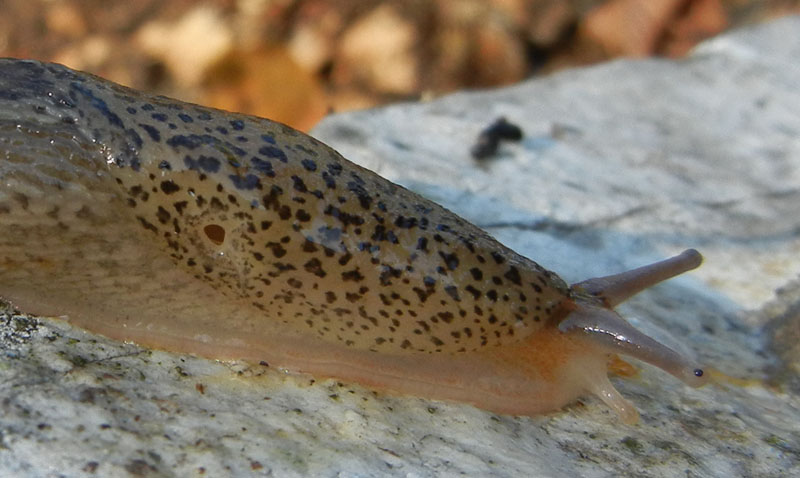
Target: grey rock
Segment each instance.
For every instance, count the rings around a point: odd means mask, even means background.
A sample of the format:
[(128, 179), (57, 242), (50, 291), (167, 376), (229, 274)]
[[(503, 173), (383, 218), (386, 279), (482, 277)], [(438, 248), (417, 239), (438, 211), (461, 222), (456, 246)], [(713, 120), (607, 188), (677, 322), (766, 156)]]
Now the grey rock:
[[(570, 282), (625, 270), (695, 246), (707, 256), (703, 268), (642, 293), (618, 309), (643, 331), (714, 366), (717, 383), (695, 390), (644, 364), (639, 376), (614, 382), (641, 410), (641, 423), (628, 427), (596, 399), (586, 398), (560, 412), (535, 418), (494, 415), (467, 405), (385, 395), (333, 380), (279, 374), (264, 366), (219, 362), (140, 348), (86, 333), (56, 319), (26, 317), (8, 309), (0, 317), (0, 476), (401, 476), (592, 477), (621, 476), (708, 477), (800, 475), (800, 397), (768, 381), (767, 370), (779, 366), (762, 326), (777, 314), (768, 313), (777, 289), (793, 281), (800, 270), (800, 63), (800, 19), (794, 16), (704, 42), (686, 61), (628, 60), (562, 73), (500, 90), (459, 93), (424, 104), (407, 104), (330, 117), (313, 133), (351, 159), (448, 207)], [(468, 153), (479, 132), (501, 115), (523, 129), (521, 142), (502, 142), (494, 158), (476, 163)]]

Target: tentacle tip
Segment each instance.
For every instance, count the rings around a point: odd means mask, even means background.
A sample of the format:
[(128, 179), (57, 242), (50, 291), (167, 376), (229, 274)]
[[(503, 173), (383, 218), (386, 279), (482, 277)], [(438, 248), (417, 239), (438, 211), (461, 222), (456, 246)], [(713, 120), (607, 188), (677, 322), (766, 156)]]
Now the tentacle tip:
[(688, 270), (694, 269), (700, 266), (704, 260), (702, 254), (695, 249), (691, 248), (690, 249), (684, 250), (679, 256), (682, 260), (687, 266)]
[(617, 414), (620, 420), (626, 425), (633, 425), (637, 424), (640, 418), (640, 414), (634, 405), (629, 400), (622, 399), (620, 402), (612, 406), (612, 407)]
[(599, 398), (617, 414), (622, 422), (628, 425), (632, 425), (637, 423), (639, 419), (639, 413), (633, 404), (622, 396), (611, 383), (606, 375), (602, 374), (594, 377), (589, 387), (592, 393)]
[(683, 382), (690, 386), (695, 387), (700, 387), (708, 383), (709, 379), (709, 374), (706, 373), (703, 368), (697, 367), (688, 367), (679, 377)]
[(620, 413), (619, 415), (622, 422), (627, 425), (636, 425), (641, 417), (635, 407), (631, 406), (630, 408), (625, 410), (624, 413)]

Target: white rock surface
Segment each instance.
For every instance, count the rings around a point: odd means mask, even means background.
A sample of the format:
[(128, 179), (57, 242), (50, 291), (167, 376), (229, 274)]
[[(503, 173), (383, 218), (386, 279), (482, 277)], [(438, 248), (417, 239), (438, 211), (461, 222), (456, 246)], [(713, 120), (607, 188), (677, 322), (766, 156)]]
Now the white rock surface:
[[(93, 336), (59, 321), (6, 314), (0, 316), (0, 476), (40, 477), (397, 476), (595, 477), (616, 476), (712, 477), (800, 475), (800, 397), (764, 384), (764, 367), (773, 362), (759, 327), (769, 314), (754, 313), (800, 270), (800, 20), (790, 17), (761, 27), (729, 34), (704, 44), (686, 61), (647, 60), (623, 61), (567, 72), (501, 90), (458, 94), (426, 104), (404, 105), (330, 117), (314, 133), (346, 156), (452, 209), (571, 282), (634, 267), (694, 246), (707, 256), (703, 268), (644, 293), (619, 309), (638, 327), (658, 339), (692, 353), (728, 375), (748, 380), (729, 380), (694, 390), (646, 365), (639, 376), (614, 382), (641, 410), (641, 423), (626, 427), (604, 406), (591, 397), (552, 415), (527, 419), (495, 415), (464, 405), (382, 395), (355, 386), (300, 376), (282, 376), (265, 367), (223, 363), (143, 349)], [(477, 164), (468, 152), (481, 128), (503, 115), (526, 132), (521, 143), (503, 143), (496, 158)]]

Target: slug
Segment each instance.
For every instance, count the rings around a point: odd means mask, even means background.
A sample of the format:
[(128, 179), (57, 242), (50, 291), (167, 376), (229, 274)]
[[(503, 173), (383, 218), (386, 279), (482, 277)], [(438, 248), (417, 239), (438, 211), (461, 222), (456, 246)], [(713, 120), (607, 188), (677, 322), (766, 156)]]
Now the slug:
[(695, 387), (705, 382), (700, 366), (632, 328), (612, 307), (649, 286), (697, 267), (702, 257), (694, 250), (639, 269), (568, 285), (552, 272), (506, 248), (483, 231), (444, 208), (350, 162), (321, 142), (277, 122), (147, 95), (56, 64), (4, 59), (0, 68), (0, 296), (23, 311), (39, 315), (60, 316), (81, 327), (118, 340), (205, 357), (265, 362), (279, 369), (350, 381), (387, 392), (469, 403), (497, 413), (529, 416), (557, 410), (588, 393), (595, 394), (630, 424), (639, 417), (634, 407), (615, 390), (608, 378), (608, 363), (619, 353), (651, 363)]

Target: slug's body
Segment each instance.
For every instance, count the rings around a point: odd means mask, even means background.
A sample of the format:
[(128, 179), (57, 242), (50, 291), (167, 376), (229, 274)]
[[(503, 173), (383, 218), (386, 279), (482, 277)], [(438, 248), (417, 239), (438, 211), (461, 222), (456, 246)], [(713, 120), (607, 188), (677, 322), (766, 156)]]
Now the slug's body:
[(116, 339), (222, 359), (243, 359), (427, 397), (465, 401), (501, 413), (534, 414), (557, 409), (588, 391), (597, 394), (631, 422), (637, 414), (607, 380), (607, 363), (612, 353), (623, 353), (654, 363), (690, 384), (699, 385), (702, 372), (676, 353), (635, 331), (609, 308), (645, 287), (699, 265), (700, 255), (693, 251), (636, 271), (568, 286), (554, 274), (499, 244), (481, 230), (439, 206), (349, 162), (327, 146), (282, 124), (146, 95), (58, 65), (0, 59), (0, 295), (27, 312), (68, 317), (71, 322)]

